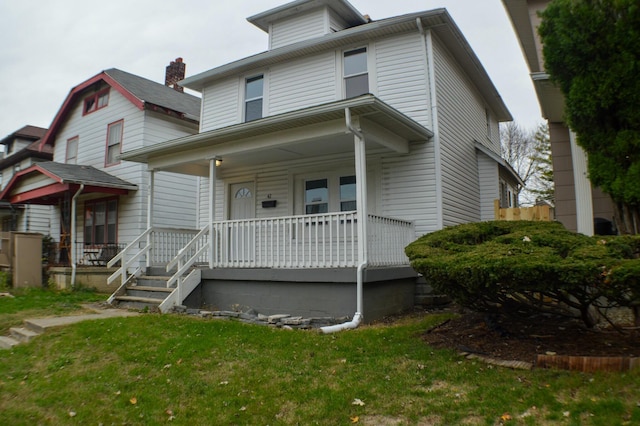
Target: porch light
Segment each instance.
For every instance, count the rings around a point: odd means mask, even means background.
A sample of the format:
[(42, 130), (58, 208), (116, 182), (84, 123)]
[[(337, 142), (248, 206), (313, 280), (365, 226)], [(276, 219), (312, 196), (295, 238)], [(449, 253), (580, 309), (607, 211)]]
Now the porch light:
[(220, 158), (215, 158), (215, 165), (216, 167), (220, 167), (222, 165), (222, 161), (224, 161)]

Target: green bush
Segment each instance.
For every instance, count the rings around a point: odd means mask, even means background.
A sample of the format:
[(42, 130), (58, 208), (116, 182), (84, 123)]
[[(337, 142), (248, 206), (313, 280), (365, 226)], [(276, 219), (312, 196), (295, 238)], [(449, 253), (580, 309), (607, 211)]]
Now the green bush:
[(455, 226), (425, 235), (408, 246), (406, 250), (412, 265), (438, 291), (448, 295), (455, 301), (474, 310), (505, 313), (517, 313), (537, 310), (581, 318), (590, 327), (596, 323), (594, 311), (617, 306), (630, 307), (635, 311), (637, 324), (640, 304), (640, 237), (631, 236), (615, 237), (590, 237), (569, 231), (558, 222), (492, 221)]

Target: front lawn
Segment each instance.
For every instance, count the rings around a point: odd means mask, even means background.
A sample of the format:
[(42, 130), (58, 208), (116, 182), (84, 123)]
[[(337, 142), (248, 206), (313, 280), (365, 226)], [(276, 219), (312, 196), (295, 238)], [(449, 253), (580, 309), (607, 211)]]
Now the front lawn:
[(0, 351), (0, 424), (23, 425), (101, 424), (252, 425), (345, 425), (350, 424), (379, 425), (528, 424), (605, 425), (640, 424), (640, 374), (586, 374), (541, 370), (526, 371), (504, 369), (461, 358), (453, 352), (433, 349), (422, 341), (421, 333), (446, 319), (450, 314), (412, 316), (389, 324), (370, 325), (328, 336), (314, 331), (290, 331), (223, 320), (203, 319), (191, 316), (146, 314), (138, 317), (88, 321), (51, 331), (9, 351)]

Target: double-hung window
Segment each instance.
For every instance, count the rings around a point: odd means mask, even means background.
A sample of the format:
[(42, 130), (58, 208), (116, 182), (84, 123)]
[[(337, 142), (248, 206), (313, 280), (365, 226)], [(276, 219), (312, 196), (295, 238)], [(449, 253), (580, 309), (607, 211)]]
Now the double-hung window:
[(245, 99), (244, 112), (245, 122), (247, 122), (259, 119), (263, 117), (264, 78), (264, 75), (260, 75), (245, 79)]
[(123, 120), (116, 122), (108, 125), (107, 136), (107, 141), (106, 154), (105, 165), (112, 165), (118, 163), (117, 156), (121, 153), (121, 149), (123, 133)]
[(67, 140), (66, 155), (65, 159), (67, 164), (77, 164), (77, 157), (79, 137), (77, 136)]
[(88, 246), (98, 246), (106, 244), (117, 244), (117, 231), (118, 203), (117, 199), (109, 199), (107, 200), (93, 200), (85, 202), (84, 227), (84, 244)]
[(340, 176), (334, 175), (332, 176), (306, 180), (304, 182), (304, 214), (321, 214), (338, 211), (353, 211), (357, 209), (356, 200), (356, 175), (346, 175)]
[(367, 48), (361, 48), (344, 52), (343, 70), (344, 78), (344, 87), (346, 99), (369, 93), (369, 85), (367, 61)]

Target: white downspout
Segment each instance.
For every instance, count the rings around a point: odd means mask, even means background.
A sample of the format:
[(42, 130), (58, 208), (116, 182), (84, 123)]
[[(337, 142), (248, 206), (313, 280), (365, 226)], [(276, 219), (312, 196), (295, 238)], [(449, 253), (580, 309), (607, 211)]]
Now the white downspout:
[(337, 332), (358, 327), (362, 320), (363, 316), (363, 283), (364, 271), (368, 265), (367, 239), (367, 223), (368, 219), (367, 206), (366, 155), (365, 142), (364, 135), (352, 125), (350, 108), (345, 108), (345, 116), (347, 129), (354, 135), (354, 143), (356, 174), (356, 182), (357, 188), (356, 193), (357, 215), (358, 242), (359, 264), (357, 268), (356, 285), (357, 292), (356, 297), (356, 311), (351, 321), (331, 326), (322, 327), (321, 331), (326, 334)]
[(433, 38), (431, 30), (425, 30), (419, 17), (416, 21), (418, 27), (418, 31), (422, 36), (425, 44), (428, 75), (428, 80), (430, 97), (434, 152), (434, 169), (436, 186), (435, 191), (435, 199), (437, 223), (439, 228), (444, 227), (443, 210), (442, 173), (442, 164), (440, 140), (439, 126), (437, 90), (435, 71), (435, 59), (433, 43)]
[(84, 184), (81, 184), (80, 187), (73, 197), (72, 199), (71, 214), (71, 236), (70, 234), (71, 242), (71, 261), (72, 269), (71, 282), (70, 284), (73, 289), (75, 287), (76, 271), (77, 266), (76, 251), (76, 219), (77, 197), (81, 194), (84, 189)]
[[(147, 229), (150, 229), (152, 226), (154, 213), (155, 193), (154, 195), (155, 187), (155, 170), (149, 170), (149, 184), (147, 198), (147, 202), (148, 206), (147, 211)], [(148, 251), (146, 257), (146, 265), (147, 271), (151, 268), (152, 264), (151, 258), (152, 256), (152, 251)], [(151, 250), (153, 250), (154, 246), (151, 246), (154, 243), (152, 238), (152, 233), (147, 234), (147, 239), (146, 244), (151, 247)]]
[(209, 268), (214, 269), (214, 234), (213, 223), (215, 219), (215, 204), (217, 180), (216, 160), (215, 156), (209, 160), (209, 175), (208, 214), (209, 242)]

